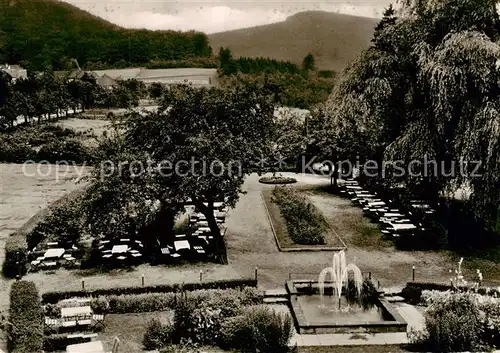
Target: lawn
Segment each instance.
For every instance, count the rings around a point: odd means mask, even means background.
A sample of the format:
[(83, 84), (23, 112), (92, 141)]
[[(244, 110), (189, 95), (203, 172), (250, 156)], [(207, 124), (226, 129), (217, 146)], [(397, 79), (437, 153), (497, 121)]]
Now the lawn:
[(157, 319), (164, 323), (172, 322), (173, 318), (173, 311), (166, 311), (162, 312), (154, 312), (127, 314), (110, 314), (105, 316), (105, 328), (100, 334), (98, 339), (103, 341), (107, 348), (111, 350), (115, 336), (119, 338), (120, 342), (119, 350), (122, 352), (133, 353), (142, 353), (143, 349), (142, 340), (145, 333), (148, 322), (153, 319)]
[(345, 246), (341, 239), (337, 236), (336, 232), (329, 225), (325, 219), (325, 223), (328, 229), (324, 233), (325, 245), (304, 245), (295, 243), (289, 236), (286, 222), (282, 216), (278, 205), (272, 201), (272, 194), (273, 188), (267, 188), (262, 191), (262, 195), (266, 208), (269, 213), (269, 217), (277, 239), (281, 248), (285, 250), (290, 249), (313, 248), (311, 249), (332, 248), (345, 248)]

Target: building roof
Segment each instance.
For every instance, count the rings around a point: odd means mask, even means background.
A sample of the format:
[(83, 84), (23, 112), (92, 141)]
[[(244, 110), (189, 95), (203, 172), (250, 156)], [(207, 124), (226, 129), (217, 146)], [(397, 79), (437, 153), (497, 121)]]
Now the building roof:
[(106, 74), (107, 75), (113, 79), (117, 80), (118, 79), (122, 79), (124, 80), (128, 79), (135, 78), (140, 74), (141, 70), (145, 70), (144, 69), (138, 68), (129, 68), (127, 69), (121, 69), (99, 70), (95, 70), (94, 72), (100, 77), (101, 77)]
[(97, 79), (97, 84), (98, 84), (105, 87), (116, 86), (117, 84), (116, 80), (112, 78), (106, 74), (105, 74)]

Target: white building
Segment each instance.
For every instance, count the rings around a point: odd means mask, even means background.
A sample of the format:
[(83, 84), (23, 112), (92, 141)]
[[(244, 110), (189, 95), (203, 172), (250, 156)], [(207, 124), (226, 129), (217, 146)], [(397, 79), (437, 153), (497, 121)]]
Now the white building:
[(143, 82), (147, 85), (154, 83), (172, 84), (185, 83), (192, 84), (196, 86), (204, 86), (213, 85), (217, 77), (217, 70), (215, 69), (192, 68), (166, 69), (128, 68), (130, 69), (122, 69), (100, 70), (92, 71), (101, 77), (106, 75), (115, 80), (136, 79)]

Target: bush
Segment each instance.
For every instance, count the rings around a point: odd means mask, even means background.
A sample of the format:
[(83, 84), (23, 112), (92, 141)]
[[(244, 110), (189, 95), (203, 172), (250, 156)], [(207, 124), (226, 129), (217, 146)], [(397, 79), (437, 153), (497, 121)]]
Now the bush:
[(84, 220), (83, 209), (81, 200), (82, 194), (76, 194), (75, 197), (65, 199), (63, 203), (59, 202), (51, 209), (49, 214), (36, 225), (31, 232), (26, 235), (26, 239), (29, 250), (38, 245), (42, 242), (51, 240), (60, 242), (64, 244), (75, 244), (79, 241), (82, 234), (82, 229), (84, 229)]
[(48, 304), (44, 306), (44, 315), (51, 318), (60, 318), (61, 316), (61, 308), (56, 304)]
[(27, 270), (28, 249), (25, 235), (20, 232), (9, 236), (6, 241), (5, 248), (5, 259), (2, 270), (5, 277), (10, 278), (14, 278), (18, 275), (22, 276), (26, 274)]
[(263, 301), (262, 293), (257, 294), (257, 290), (248, 289), (244, 291), (234, 290), (219, 291), (215, 293), (207, 291), (203, 292), (184, 293), (179, 299), (175, 306), (174, 324), (175, 328), (174, 336), (175, 342), (179, 342), (184, 338), (196, 343), (212, 345), (217, 344), (220, 340), (219, 335), (221, 326), (224, 318), (230, 317), (242, 314), (245, 305), (261, 304)]
[(222, 326), (221, 333), (220, 343), (223, 348), (230, 349), (238, 349), (244, 352), (289, 352), (288, 344), (293, 334), (293, 323), (290, 314), (280, 314), (265, 306), (249, 307), (243, 315), (226, 320)]
[(146, 350), (152, 350), (156, 349), (161, 348), (170, 343), (171, 343), (171, 339), (173, 328), (171, 324), (162, 324), (158, 319), (152, 319), (148, 324), (146, 330), (143, 340), (143, 345)]
[(52, 163), (64, 160), (78, 164), (90, 163), (93, 159), (90, 149), (84, 146), (80, 141), (73, 139), (67, 139), (65, 140), (55, 140), (42, 146), (37, 154), (37, 159), (40, 161), (48, 161)]
[(444, 296), (434, 298), (432, 305), (427, 310), (425, 314), (426, 329), (428, 333), (428, 341), (433, 351), (444, 352), (471, 351), (481, 350), (482, 346), (481, 337), (483, 336), (483, 332), (477, 300), (470, 293), (453, 293), (449, 292)]
[(233, 280), (223, 280), (207, 282), (202, 282), (188, 283), (180, 285), (176, 284), (172, 285), (161, 285), (138, 287), (123, 287), (103, 289), (95, 289), (86, 291), (82, 290), (60, 292), (56, 291), (52, 292), (47, 292), (42, 294), (42, 301), (45, 303), (57, 303), (62, 300), (74, 297), (86, 297), (90, 296), (94, 297), (105, 296), (110, 296), (135, 295), (149, 293), (178, 293), (184, 291), (193, 291), (205, 289), (239, 289), (247, 287), (256, 287), (258, 282), (254, 279), (235, 279)]
[(53, 335), (47, 336), (44, 339), (43, 346), (45, 351), (65, 351), (68, 345), (90, 342), (92, 338), (78, 337), (70, 337), (66, 334), (57, 334)]
[(259, 182), (265, 184), (290, 184), (298, 182), (295, 178), (279, 176), (273, 176), (271, 177), (263, 177), (259, 179)]
[(21, 281), (17, 281), (12, 284), (10, 296), (10, 316), (9, 320), (11, 324), (9, 327), (8, 339), (9, 352), (20, 353), (37, 353), (42, 351), (43, 347), (43, 330), (44, 326), (43, 319), (43, 313), (37, 288), (33, 282)]
[(273, 201), (280, 207), (280, 211), (287, 225), (287, 229), (291, 239), (297, 244), (312, 245), (324, 244), (325, 242), (323, 233), (327, 230), (327, 224), (323, 217), (315, 207), (307, 201), (306, 197), (299, 192), (289, 187), (280, 186), (273, 189)]

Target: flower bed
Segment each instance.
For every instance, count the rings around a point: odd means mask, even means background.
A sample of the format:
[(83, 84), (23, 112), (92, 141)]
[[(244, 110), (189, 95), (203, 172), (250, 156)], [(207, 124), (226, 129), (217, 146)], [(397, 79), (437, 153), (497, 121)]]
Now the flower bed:
[(294, 178), (281, 176), (274, 176), (270, 177), (263, 177), (259, 179), (259, 182), (265, 184), (271, 184), (275, 185), (284, 184), (292, 184), (297, 182), (298, 181)]
[(273, 197), (272, 201), (279, 206), (280, 212), (285, 221), (290, 238), (297, 244), (312, 245), (318, 245), (325, 244), (324, 234), (328, 227), (327, 223), (317, 209), (298, 191), (288, 187), (276, 187), (273, 191)]

